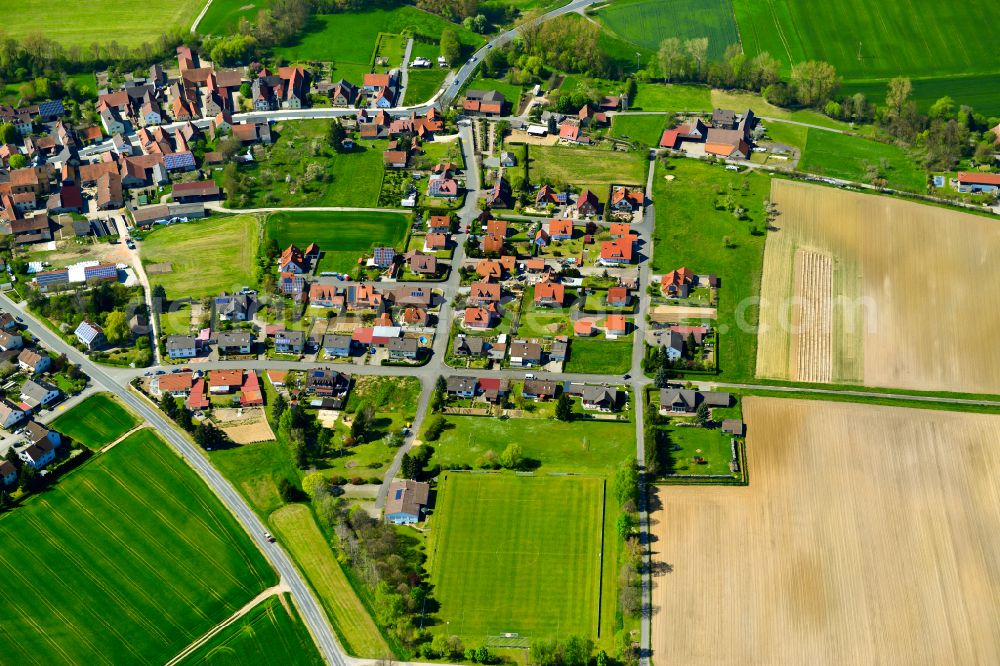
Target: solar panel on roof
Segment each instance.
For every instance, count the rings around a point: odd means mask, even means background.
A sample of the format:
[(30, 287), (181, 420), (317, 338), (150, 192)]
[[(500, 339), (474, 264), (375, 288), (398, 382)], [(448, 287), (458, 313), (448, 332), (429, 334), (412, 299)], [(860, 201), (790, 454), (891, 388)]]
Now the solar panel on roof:
[(395, 498), (396, 500), (400, 500), (403, 494), (403, 489), (397, 489), (396, 493), (395, 494)]

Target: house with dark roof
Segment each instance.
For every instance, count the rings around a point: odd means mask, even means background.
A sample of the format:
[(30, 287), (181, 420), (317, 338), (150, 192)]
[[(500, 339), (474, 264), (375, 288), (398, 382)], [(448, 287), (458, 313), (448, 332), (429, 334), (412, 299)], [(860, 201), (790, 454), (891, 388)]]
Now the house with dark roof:
[(298, 330), (286, 330), (276, 333), (274, 340), (274, 349), (276, 353), (295, 354), (303, 354), (305, 347), (305, 332)]
[(165, 347), (168, 357), (173, 360), (196, 357), (198, 352), (198, 347), (196, 338), (192, 336), (178, 335), (170, 335), (166, 338)]
[(347, 375), (328, 368), (312, 368), (307, 371), (306, 392), (322, 397), (331, 398), (346, 398), (350, 385), (350, 379)]
[(394, 481), (389, 488), (384, 510), (385, 521), (394, 524), (414, 524), (420, 521), (428, 503), (430, 488), (428, 484), (407, 479)]
[(51, 359), (48, 355), (29, 349), (25, 349), (20, 352), (17, 358), (20, 369), (33, 374), (40, 374), (48, 370), (51, 365)]
[(728, 407), (731, 403), (731, 394), (724, 392), (701, 391), (679, 388), (665, 388), (660, 390), (659, 399), (659, 411), (660, 415), (695, 413), (700, 405), (705, 404), (710, 408), (719, 407)]
[(523, 384), (522, 392), (523, 397), (536, 400), (547, 400), (555, 397), (557, 390), (557, 386), (555, 381), (535, 379), (526, 379)]
[(34, 412), (40, 408), (48, 407), (51, 404), (59, 399), (62, 394), (59, 388), (47, 382), (37, 379), (27, 379), (21, 387), (20, 398), (21, 407), (26, 411)]
[(448, 377), (446, 381), (446, 390), (449, 395), (465, 398), (472, 398), (477, 394), (479, 386), (477, 378), (470, 376), (457, 376), (453, 375)]
[(78, 326), (74, 332), (75, 336), (80, 343), (84, 345), (86, 349), (92, 351), (106, 345), (106, 341), (102, 327), (95, 323), (84, 320)]
[(509, 359), (511, 367), (529, 367), (541, 365), (543, 352), (541, 347), (538, 343), (519, 340), (511, 343), (509, 350)]
[(336, 334), (325, 334), (322, 339), (322, 347), (326, 356), (337, 357), (349, 357), (353, 350), (353, 340), (350, 335)]
[(246, 355), (252, 352), (254, 337), (252, 333), (248, 331), (233, 331), (218, 334), (216, 347), (220, 356), (237, 355)]
[(510, 104), (504, 95), (498, 91), (494, 90), (477, 90), (471, 89), (466, 91), (466, 96), (463, 102), (463, 112), (470, 114), (492, 116), (504, 115), (510, 109)]

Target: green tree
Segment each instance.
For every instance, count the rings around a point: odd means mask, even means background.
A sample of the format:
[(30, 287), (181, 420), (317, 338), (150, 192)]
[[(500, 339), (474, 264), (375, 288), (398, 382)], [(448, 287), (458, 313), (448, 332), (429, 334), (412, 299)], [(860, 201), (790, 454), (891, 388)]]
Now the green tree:
[(707, 404), (703, 402), (698, 406), (696, 410), (696, 414), (695, 418), (696, 422), (703, 425), (709, 421), (710, 417), (710, 412), (709, 408)]
[(441, 34), (439, 47), (442, 56), (453, 66), (458, 62), (461, 57), (461, 48), (456, 31), (450, 28), (445, 28)]
[(563, 666), (586, 666), (589, 662), (591, 653), (593, 649), (593, 643), (589, 640), (576, 635), (568, 637), (563, 644), (561, 652), (562, 657), (561, 662)]
[(159, 404), (160, 409), (171, 419), (176, 419), (178, 408), (175, 398), (167, 392), (163, 392), (160, 399)]
[(16, 154), (11, 155), (8, 161), (10, 169), (19, 169), (25, 167), (27, 164), (27, 157), (19, 153), (14, 153)]
[(296, 499), (296, 491), (292, 483), (287, 478), (283, 478), (279, 481), (278, 488), (278, 493), (283, 502), (288, 503), (294, 502)]
[(364, 441), (368, 434), (372, 423), (372, 418), (374, 414), (374, 409), (369, 403), (364, 403), (358, 407), (351, 425), (350, 433), (352, 438), (359, 442)]
[(795, 89), (797, 99), (801, 105), (820, 108), (828, 101), (839, 86), (839, 81), (835, 69), (831, 64), (821, 61), (808, 61), (794, 64), (790, 77)]
[(328, 137), (330, 145), (336, 152), (340, 153), (344, 151), (343, 143), (345, 138), (347, 138), (347, 132), (338, 120), (334, 119), (331, 125)]
[(562, 393), (557, 402), (555, 410), (555, 415), (558, 420), (565, 421), (569, 421), (573, 419), (572, 400), (566, 393)]
[(302, 485), (303, 491), (311, 497), (316, 497), (318, 493), (328, 491), (331, 485), (328, 478), (317, 472), (313, 472), (305, 476), (302, 480)]
[(191, 413), (187, 408), (179, 407), (176, 419), (177, 423), (186, 431), (189, 432), (194, 429), (194, 425)]
[(427, 441), (437, 441), (447, 425), (446, 419), (442, 416), (436, 416), (430, 423), (426, 429), (424, 435), (424, 439)]
[(11, 144), (19, 139), (19, 132), (12, 124), (6, 123), (2, 123), (0, 126), (0, 143), (7, 144)]
[(31, 492), (40, 487), (41, 479), (36, 469), (30, 465), (22, 465), (19, 476), (19, 487), (24, 492)]
[(597, 652), (596, 658), (596, 666), (608, 666), (608, 657), (605, 651), (602, 649)]
[(524, 459), (522, 447), (517, 443), (510, 443), (500, 455), (499, 462), (504, 468), (514, 470), (518, 469), (523, 465)]
[(272, 416), (273, 420), (278, 421), (281, 417), (287, 408), (287, 402), (282, 393), (278, 393), (272, 403)]
[(636, 504), (638, 497), (638, 485), (639, 479), (637, 462), (633, 459), (626, 462), (619, 466), (615, 473), (613, 484), (614, 493), (620, 505), (625, 505), (628, 503)]
[(664, 367), (659, 367), (656, 371), (654, 378), (654, 386), (661, 389), (667, 387), (669, 383), (670, 374), (668, 369)]
[(110, 344), (117, 345), (124, 343), (131, 338), (131, 330), (129, 327), (125, 312), (118, 310), (110, 311), (105, 317), (104, 322), (104, 330), (105, 336)]

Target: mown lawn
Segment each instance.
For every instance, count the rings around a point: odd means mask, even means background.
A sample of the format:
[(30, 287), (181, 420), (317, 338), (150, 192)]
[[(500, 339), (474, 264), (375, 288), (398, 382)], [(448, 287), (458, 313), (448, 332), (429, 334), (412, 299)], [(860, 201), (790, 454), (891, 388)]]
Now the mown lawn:
[(643, 185), (646, 181), (647, 157), (644, 151), (619, 152), (607, 150), (561, 146), (544, 146), (530, 145), (529, 150), (529, 176), (534, 185), (542, 182), (565, 183), (574, 187), (590, 189), (602, 203), (608, 200), (610, 184), (626, 184)]
[(651, 83), (642, 83), (637, 85), (637, 93), (635, 99), (630, 102), (629, 108), (633, 110), (653, 111), (690, 112), (708, 112), (712, 110), (711, 90), (707, 86)]
[[(718, 318), (720, 337), (720, 367), (722, 376), (732, 381), (753, 379), (756, 356), (758, 307), (752, 299), (759, 295), (765, 236), (750, 234), (750, 225), (764, 229), (763, 201), (770, 196), (770, 178), (756, 173), (738, 174), (696, 160), (681, 158), (670, 160), (668, 169), (658, 164), (654, 178), (654, 199), (656, 215), (652, 269), (658, 275), (684, 266), (699, 274), (716, 274), (720, 279)], [(746, 210), (746, 219), (738, 220), (723, 205), (725, 197), (730, 191), (738, 204)], [(730, 241), (730, 247), (723, 246), (726, 236)], [(674, 180), (667, 182), (666, 175), (672, 175)]]
[(213, 0), (198, 26), (198, 33), (205, 35), (221, 35), (235, 32), (241, 18), (245, 18), (249, 21), (254, 21), (259, 11), (267, 7), (267, 0)]
[(0, 515), (0, 570), (4, 616), (0, 632), (8, 638), (3, 659), (12, 663), (164, 663), (278, 579), (262, 555), (201, 479), (150, 430), (141, 430), (15, 510)]
[(163, 0), (153, 3), (136, 0), (91, 0), (87, 3), (76, 0), (19, 0), (6, 6), (17, 11), (5, 12), (3, 27), (7, 36), (19, 40), (32, 33), (39, 33), (65, 47), (77, 46), (87, 48), (93, 43), (106, 44), (114, 41), (123, 46), (132, 47), (140, 45), (144, 42), (155, 43), (160, 36), (175, 28), (182, 27), (187, 31), (206, 0)]
[(510, 475), (471, 475), (452, 472), (443, 476), (438, 491), (439, 500), (433, 518), (435, 528), (430, 569), (436, 599), (441, 605), (438, 616), (447, 633), (455, 634), (470, 642), (482, 641), (485, 636), (512, 632), (536, 640), (574, 635), (596, 639), (600, 590), (605, 483), (600, 478), (527, 478)]
[[(255, 262), (258, 244), (258, 221), (254, 215), (213, 216), (203, 220), (157, 228), (145, 236), (140, 245), (141, 256), (151, 284), (164, 286), (168, 299), (195, 298), (216, 295), (223, 291), (238, 291), (242, 286), (253, 285), (255, 278)], [(170, 265), (169, 273), (149, 269), (156, 265)]]
[(411, 105), (430, 100), (441, 86), (447, 74), (448, 69), (437, 67), (436, 62), (434, 67), (425, 69), (417, 68), (410, 68), (408, 72), (408, 84), (405, 94), (404, 103)]
[(239, 666), (250, 663), (280, 663), (292, 666), (321, 666), (324, 662), (306, 627), (299, 616), (288, 593), (267, 598), (234, 623), (223, 630), (179, 662), (177, 666)]
[(635, 425), (627, 422), (598, 422), (582, 421), (566, 422), (545, 418), (515, 418), (500, 420), (493, 418), (465, 416), (447, 416), (448, 426), (438, 441), (427, 443), (435, 449), (431, 464), (439, 464), (446, 469), (464, 465), (475, 465), (477, 460), (488, 451), (500, 454), (509, 443), (515, 442), (521, 445), (525, 458), (539, 465), (539, 472), (577, 472), (610, 473), (622, 462), (635, 454)]
[(212, 462), (235, 488), (245, 496), (258, 514), (264, 517), (284, 504), (278, 492), (278, 486), (282, 479), (286, 479), (294, 484), (298, 484), (301, 474), (294, 464), (292, 453), (285, 444), (274, 441), (255, 443), (212, 451), (209, 455)]
[[(700, 475), (730, 475), (729, 463), (732, 458), (730, 442), (731, 436), (722, 432), (720, 428), (680, 427), (672, 425), (661, 428), (667, 448), (667, 468), (665, 472), (669, 474)], [(698, 462), (699, 457), (704, 462)]]
[(274, 238), (281, 249), (293, 243), (304, 249), (311, 243), (318, 243), (323, 253), (318, 266), (318, 271), (351, 272), (357, 269), (357, 259), (377, 245), (393, 246), (401, 249), (410, 221), (408, 215), (393, 213), (363, 212), (292, 212), (285, 211), (271, 214), (267, 219), (266, 232), (269, 238)]
[(805, 149), (799, 164), (800, 170), (831, 177), (868, 183), (866, 172), (869, 165), (878, 166), (885, 164), (884, 174), (890, 188), (901, 189), (921, 193), (926, 191), (927, 176), (925, 171), (897, 145), (878, 142), (872, 140), (815, 129), (809, 129)]
[(623, 374), (629, 372), (631, 365), (632, 344), (631, 340), (623, 341), (613, 341), (597, 338), (574, 338), (570, 344), (569, 356), (565, 364), (565, 372), (570, 373), (601, 374)]
[(355, 656), (381, 659), (391, 652), (369, 613), (358, 597), (337, 560), (330, 545), (319, 529), (309, 506), (302, 504), (289, 504), (270, 515), (270, 522), (276, 536), (296, 561), (324, 607), (337, 634), (346, 651)]
[(666, 115), (615, 115), (612, 122), (611, 135), (616, 137), (635, 142), (651, 147), (657, 147), (667, 121)]
[(99, 449), (114, 441), (139, 424), (139, 420), (130, 412), (111, 394), (99, 393), (89, 397), (66, 413), (61, 415), (51, 423), (52, 428), (73, 440), (93, 449)]

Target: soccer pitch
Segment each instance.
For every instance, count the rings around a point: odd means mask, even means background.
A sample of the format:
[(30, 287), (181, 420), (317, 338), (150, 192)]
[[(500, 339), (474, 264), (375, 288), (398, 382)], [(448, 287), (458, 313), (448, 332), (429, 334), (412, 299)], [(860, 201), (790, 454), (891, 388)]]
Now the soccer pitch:
[(478, 644), (491, 636), (513, 633), (533, 641), (574, 635), (595, 639), (599, 622), (605, 483), (603, 479), (583, 477), (523, 477), (508, 475), (445, 473), (438, 487), (438, 503), (431, 522), (434, 535), (431, 578), (441, 609), (438, 615), (444, 631)]

